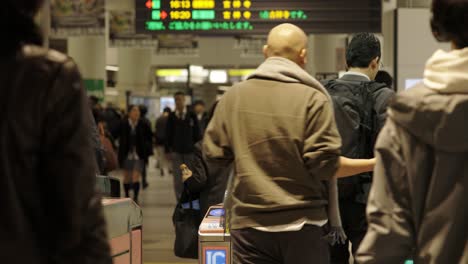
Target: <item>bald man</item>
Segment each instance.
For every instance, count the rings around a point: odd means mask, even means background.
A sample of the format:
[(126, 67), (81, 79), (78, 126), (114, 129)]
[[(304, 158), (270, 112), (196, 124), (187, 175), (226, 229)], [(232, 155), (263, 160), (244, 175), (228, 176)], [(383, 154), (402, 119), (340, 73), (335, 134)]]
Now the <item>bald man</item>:
[(269, 35), (268, 42), (263, 49), (266, 60), (246, 81), (236, 85), (227, 92), (220, 101), (213, 118), (207, 129), (204, 140), (204, 153), (208, 158), (226, 162), (235, 161), (235, 175), (225, 203), (228, 213), (233, 247), (234, 263), (256, 264), (295, 263), (316, 263), (320, 264), (329, 262), (328, 247), (324, 239), (323, 227), (328, 221), (327, 205), (328, 199), (327, 190), (322, 181), (334, 180), (334, 176), (345, 176), (372, 169), (372, 161), (356, 161), (350, 165), (349, 160), (340, 158), (341, 141), (336, 127), (330, 97), (320, 83), (304, 71), (307, 61), (307, 35), (299, 28), (290, 24), (283, 24), (273, 28)]

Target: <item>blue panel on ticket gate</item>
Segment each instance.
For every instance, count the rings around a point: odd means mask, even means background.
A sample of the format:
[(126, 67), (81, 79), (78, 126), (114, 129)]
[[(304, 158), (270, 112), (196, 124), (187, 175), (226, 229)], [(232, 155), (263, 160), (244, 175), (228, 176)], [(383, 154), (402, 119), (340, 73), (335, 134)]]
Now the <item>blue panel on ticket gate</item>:
[(225, 210), (221, 208), (217, 208), (219, 209), (214, 209), (210, 210), (209, 215), (209, 216), (213, 216), (218, 217), (224, 216), (225, 212)]
[(203, 264), (227, 264), (227, 250), (217, 249), (215, 250), (207, 250), (203, 253), (205, 253), (204, 260), (205, 258), (205, 263)]

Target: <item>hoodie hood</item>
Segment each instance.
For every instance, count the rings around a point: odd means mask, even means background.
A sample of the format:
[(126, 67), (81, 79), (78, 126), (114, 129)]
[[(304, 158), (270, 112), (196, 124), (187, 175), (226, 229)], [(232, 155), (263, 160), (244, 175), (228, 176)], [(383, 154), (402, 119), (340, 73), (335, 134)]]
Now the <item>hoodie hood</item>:
[(265, 79), (269, 79), (282, 82), (291, 83), (300, 83), (316, 89), (320, 91), (328, 97), (330, 97), (328, 93), (321, 83), (314, 78), (298, 65), (292, 61), (285, 58), (279, 57), (271, 57), (267, 59), (261, 64), (253, 74), (248, 77), (248, 79), (261, 78)]
[(424, 83), (428, 88), (433, 89), (440, 93), (457, 93), (468, 94), (468, 48), (458, 50), (453, 50), (449, 52), (439, 50), (427, 61), (424, 73)]
[(427, 144), (431, 145), (434, 149), (447, 152), (468, 152), (468, 49), (447, 52), (437, 51), (434, 55), (428, 62), (426, 66), (424, 83), (406, 92), (399, 94), (392, 104), (389, 110), (389, 118), (404, 128), (418, 139)]

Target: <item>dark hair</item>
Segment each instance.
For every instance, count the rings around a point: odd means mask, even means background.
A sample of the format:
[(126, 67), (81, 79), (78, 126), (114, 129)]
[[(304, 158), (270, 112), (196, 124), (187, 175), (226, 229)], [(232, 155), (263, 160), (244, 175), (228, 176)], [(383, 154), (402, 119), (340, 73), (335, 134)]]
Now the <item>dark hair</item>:
[(434, 0), (432, 4), (432, 13), (431, 26), (434, 37), (439, 41), (445, 42), (449, 41), (453, 41), (457, 48), (464, 48), (468, 47), (468, 0)]
[(381, 70), (379, 70), (375, 78), (375, 80), (376, 82), (386, 84), (387, 87), (393, 89), (393, 83), (394, 79), (393, 78), (388, 72)]
[(147, 109), (146, 105), (140, 105), (139, 108), (140, 112), (142, 116), (146, 116), (146, 115), (148, 112), (148, 107)]
[(163, 113), (171, 113), (172, 112), (171, 108), (167, 107), (166, 106), (163, 110)]
[(98, 110), (100, 109), (94, 108), (93, 107), (92, 112), (93, 116), (96, 124), (100, 122), (103, 122), (104, 120), (102, 111)]
[(129, 105), (127, 109), (128, 113), (130, 113), (134, 107), (135, 108), (136, 108), (140, 110), (140, 108), (136, 105)]
[(187, 95), (183, 92), (177, 92), (174, 94), (174, 98), (178, 96), (183, 96)]
[(198, 100), (194, 102), (193, 106), (195, 106), (200, 105), (205, 106), (205, 102), (201, 100)]
[(370, 33), (359, 33), (354, 36), (348, 46), (346, 50), (346, 60), (348, 68), (353, 68), (351, 67), (360, 68), (366, 68), (370, 66), (371, 61), (378, 57), (381, 58), (381, 45), (379, 40), (374, 34)]
[(2, 32), (6, 37), (0, 43), (0, 49), (1, 55), (11, 54), (11, 52), (20, 48), (21, 44), (29, 44), (42, 45), (43, 41), (39, 27), (35, 24), (34, 17), (41, 6), (44, 0), (3, 0), (0, 6), (0, 20), (2, 27), (6, 32)]
[(93, 96), (89, 96), (89, 100), (92, 107), (95, 107), (98, 103), (99, 105), (99, 98), (95, 96), (91, 95)]

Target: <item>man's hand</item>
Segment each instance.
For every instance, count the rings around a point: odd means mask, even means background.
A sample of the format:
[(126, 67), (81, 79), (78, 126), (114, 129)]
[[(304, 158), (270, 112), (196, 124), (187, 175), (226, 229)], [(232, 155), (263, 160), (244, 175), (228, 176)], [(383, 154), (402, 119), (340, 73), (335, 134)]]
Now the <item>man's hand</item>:
[(183, 163), (180, 167), (180, 168), (182, 172), (182, 174), (183, 182), (187, 181), (189, 178), (193, 176), (193, 174), (191, 170), (184, 164)]

